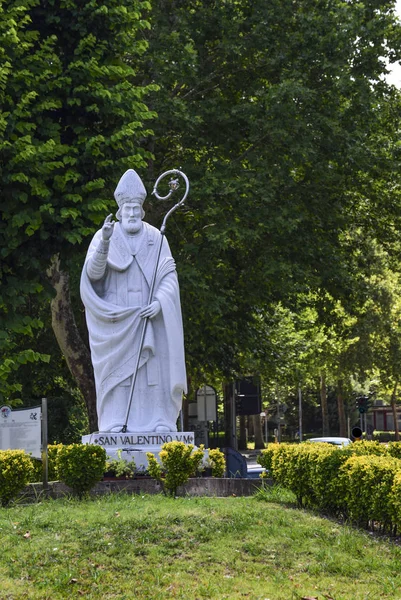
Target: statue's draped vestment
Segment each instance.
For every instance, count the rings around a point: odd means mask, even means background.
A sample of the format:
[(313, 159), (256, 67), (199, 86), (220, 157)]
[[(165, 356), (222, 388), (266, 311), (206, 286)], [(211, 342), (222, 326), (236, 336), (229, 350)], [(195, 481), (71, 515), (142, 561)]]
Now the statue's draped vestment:
[[(157, 257), (161, 234), (157, 229), (143, 222), (141, 233), (136, 236), (127, 236), (118, 222), (110, 241), (105, 272), (101, 279), (95, 281), (90, 278), (91, 262), (102, 239), (102, 232), (98, 231), (94, 237), (88, 251), (81, 279), (81, 296), (85, 307), (96, 386), (99, 431), (116, 431), (124, 425), (132, 377), (136, 365), (141, 334), (144, 321), (138, 313), (148, 304), (150, 287)], [(182, 320), (177, 276), (167, 240), (163, 238), (153, 297), (159, 301), (161, 310), (156, 316), (148, 321), (128, 423), (128, 431), (136, 432), (153, 431), (160, 427), (174, 432), (182, 400), (182, 393), (186, 391), (186, 378)]]

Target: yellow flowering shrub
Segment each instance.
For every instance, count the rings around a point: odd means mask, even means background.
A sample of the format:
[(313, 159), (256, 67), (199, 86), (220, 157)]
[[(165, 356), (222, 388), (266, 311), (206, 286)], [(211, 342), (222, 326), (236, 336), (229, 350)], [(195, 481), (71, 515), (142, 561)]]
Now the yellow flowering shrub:
[(43, 468), (42, 461), (38, 459), (30, 457), (32, 468), (31, 474), (29, 479), (29, 483), (41, 482), (43, 479)]
[(401, 462), (399, 458), (401, 445), (394, 443), (387, 447), (377, 442), (364, 441), (343, 447), (334, 446), (326, 443), (276, 444), (269, 444), (268, 449), (262, 451), (259, 463), (267, 468), (270, 474), (277, 483), (295, 493), (299, 505), (311, 507), (338, 515), (348, 517), (362, 525), (374, 524), (391, 532), (396, 524), (401, 529)]
[(0, 500), (2, 505), (5, 506), (14, 498), (19, 494), (29, 481), (33, 468), (30, 456), (22, 450), (0, 450)]
[(257, 459), (257, 461), (261, 466), (265, 468), (272, 477), (274, 477), (272, 470), (272, 461), (274, 453), (280, 448), (280, 443), (269, 443), (266, 449), (262, 450), (260, 454)]
[(346, 504), (346, 488), (344, 480), (339, 477), (339, 473), (342, 466), (352, 454), (352, 447), (348, 446), (340, 447), (325, 443), (312, 443), (308, 446), (313, 446), (313, 450), (309, 455), (313, 462), (310, 471), (311, 483), (314, 493), (314, 506), (319, 509), (330, 512), (337, 515), (341, 514), (345, 515), (347, 511)]
[[(58, 478), (56, 460), (58, 450), (64, 445), (62, 444), (53, 444), (48, 446), (48, 481), (56, 481)], [(43, 468), (42, 461), (31, 459), (33, 467), (33, 470), (30, 478), (30, 482), (41, 482), (43, 479)]]
[(262, 466), (271, 463), (270, 471), (274, 480), (282, 486), (292, 491), (296, 495), (298, 506), (313, 505), (312, 499), (313, 493), (311, 486), (311, 481), (309, 472), (310, 464), (308, 457), (311, 450), (311, 444), (291, 444), (283, 443), (281, 444), (273, 444), (274, 448), (270, 459), (269, 457)]
[(390, 494), (389, 499), (391, 515), (395, 526), (398, 530), (398, 532), (401, 531), (401, 469), (395, 474)]
[(394, 512), (391, 501), (391, 494), (394, 489), (394, 481), (397, 474), (401, 473), (401, 465), (399, 460), (388, 456), (380, 456), (367, 455), (363, 456), (351, 456), (342, 467), (340, 476), (346, 479), (346, 499), (350, 518), (362, 525), (378, 523), (385, 529), (392, 529), (394, 517)]
[(148, 471), (150, 475), (160, 482), (164, 493), (175, 497), (178, 487), (186, 483), (190, 477), (203, 470), (202, 463), (204, 456), (204, 445), (194, 450), (194, 445), (178, 441), (173, 441), (163, 444), (161, 452), (159, 453), (160, 465), (153, 453), (147, 453), (148, 465)]
[(394, 442), (389, 442), (387, 446), (383, 445), (382, 446), (387, 449), (387, 453), (395, 458), (401, 459), (401, 442), (393, 441)]
[(387, 449), (386, 445), (382, 444), (378, 441), (361, 440), (356, 442), (352, 444), (349, 448), (351, 448), (354, 455), (373, 455), (382, 456), (387, 454)]
[(207, 463), (208, 467), (212, 469), (212, 477), (220, 478), (224, 476), (226, 468), (226, 462), (225, 457), (223, 452), (221, 452), (219, 448), (214, 449), (210, 449), (208, 453), (208, 458)]
[(63, 448), (63, 444), (59, 443), (60, 444), (54, 444), (48, 445), (48, 481), (54, 481), (59, 479), (57, 468), (57, 456), (60, 449)]
[(87, 493), (96, 483), (102, 479), (106, 466), (106, 454), (105, 449), (97, 445), (75, 444), (63, 446), (58, 449), (56, 457), (56, 469), (59, 479), (72, 489), (80, 497)]

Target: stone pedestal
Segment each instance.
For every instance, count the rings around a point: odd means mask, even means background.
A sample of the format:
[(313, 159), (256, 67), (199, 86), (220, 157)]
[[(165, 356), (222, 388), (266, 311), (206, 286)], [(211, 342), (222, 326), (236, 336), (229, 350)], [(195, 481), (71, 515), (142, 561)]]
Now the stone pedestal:
[(89, 444), (99, 445), (105, 448), (108, 457), (112, 459), (120, 457), (128, 461), (134, 460), (138, 470), (146, 470), (147, 466), (146, 452), (151, 452), (156, 455), (160, 452), (163, 444), (172, 441), (181, 441), (187, 444), (191, 444), (195, 445), (194, 436), (194, 432), (142, 432), (138, 433), (132, 432), (121, 433), (101, 432), (97, 432), (82, 437), (82, 443)]

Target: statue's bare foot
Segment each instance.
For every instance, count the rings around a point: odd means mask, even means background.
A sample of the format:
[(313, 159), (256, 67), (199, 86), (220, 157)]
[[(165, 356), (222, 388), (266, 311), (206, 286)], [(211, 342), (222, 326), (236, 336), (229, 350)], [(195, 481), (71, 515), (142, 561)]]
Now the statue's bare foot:
[(166, 426), (160, 425), (156, 427), (156, 432), (168, 432), (171, 430)]

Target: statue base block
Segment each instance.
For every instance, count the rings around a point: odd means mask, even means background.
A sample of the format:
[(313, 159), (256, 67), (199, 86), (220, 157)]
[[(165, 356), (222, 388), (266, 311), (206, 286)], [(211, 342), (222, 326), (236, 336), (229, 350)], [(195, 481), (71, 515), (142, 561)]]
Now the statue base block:
[(191, 444), (195, 445), (194, 432), (128, 432), (124, 433), (104, 432), (97, 432), (82, 437), (82, 444), (92, 444), (101, 446), (105, 448), (107, 456), (111, 459), (123, 458), (128, 461), (134, 460), (138, 470), (145, 470), (147, 467), (147, 460), (146, 453), (151, 452), (156, 455), (160, 452), (163, 444), (172, 441), (180, 441), (186, 444)]

